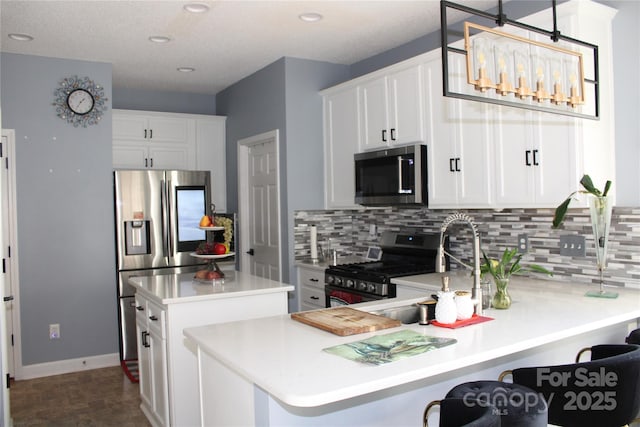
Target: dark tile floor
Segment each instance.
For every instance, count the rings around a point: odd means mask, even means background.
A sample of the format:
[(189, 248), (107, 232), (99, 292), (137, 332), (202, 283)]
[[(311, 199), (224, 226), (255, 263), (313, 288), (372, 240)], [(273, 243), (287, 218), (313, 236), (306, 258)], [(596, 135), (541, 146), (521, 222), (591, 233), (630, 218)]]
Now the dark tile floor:
[(111, 426), (146, 427), (151, 426), (139, 407), (140, 401), (138, 384), (131, 383), (119, 366), (19, 381), (11, 381), (10, 392), (11, 415), (15, 427), (36, 426), (66, 427), (71, 426)]

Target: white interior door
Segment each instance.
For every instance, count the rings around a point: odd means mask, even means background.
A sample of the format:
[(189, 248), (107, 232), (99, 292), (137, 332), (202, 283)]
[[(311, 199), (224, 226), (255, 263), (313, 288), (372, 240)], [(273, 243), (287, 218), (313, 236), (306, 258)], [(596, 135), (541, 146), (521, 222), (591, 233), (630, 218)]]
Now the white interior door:
[(19, 323), (13, 323), (19, 321), (17, 279), (16, 258), (11, 259), (11, 252), (12, 244), (15, 240), (15, 180), (14, 169), (10, 167), (14, 161), (13, 155), (15, 147), (15, 134), (13, 130), (2, 130), (0, 168), (0, 220), (1, 224), (0, 231), (0, 256), (2, 260), (2, 270), (0, 270), (0, 285), (2, 301), (0, 301), (0, 351), (2, 365), (0, 386), (3, 406), (2, 415), (3, 425), (10, 425), (10, 411), (9, 390), (5, 381), (5, 374), (17, 378), (16, 372), (14, 350), (14, 336), (19, 337)]
[(279, 281), (281, 277), (280, 222), (279, 171), (278, 148), (278, 131), (272, 131), (239, 141), (238, 149), (239, 171), (239, 201), (240, 229), (243, 255), (242, 253), (240, 270), (259, 276)]

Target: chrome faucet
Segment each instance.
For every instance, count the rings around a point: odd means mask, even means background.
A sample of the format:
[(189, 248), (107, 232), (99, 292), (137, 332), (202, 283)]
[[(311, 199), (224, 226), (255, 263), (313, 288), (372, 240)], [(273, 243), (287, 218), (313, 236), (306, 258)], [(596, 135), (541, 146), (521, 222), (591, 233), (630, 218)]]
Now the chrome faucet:
[[(472, 298), (474, 301), (476, 315), (482, 315), (482, 292), (480, 276), (480, 239), (478, 229), (472, 218), (465, 214), (456, 212), (448, 216), (443, 222), (441, 226), (440, 241), (437, 253), (436, 264), (436, 272), (442, 273), (446, 272), (446, 268), (445, 255), (447, 255), (457, 261), (457, 262), (473, 271), (474, 281), (472, 291)], [(473, 268), (464, 263), (449, 253), (444, 250), (444, 234), (450, 225), (455, 222), (463, 222), (467, 224), (471, 227), (473, 235)]]

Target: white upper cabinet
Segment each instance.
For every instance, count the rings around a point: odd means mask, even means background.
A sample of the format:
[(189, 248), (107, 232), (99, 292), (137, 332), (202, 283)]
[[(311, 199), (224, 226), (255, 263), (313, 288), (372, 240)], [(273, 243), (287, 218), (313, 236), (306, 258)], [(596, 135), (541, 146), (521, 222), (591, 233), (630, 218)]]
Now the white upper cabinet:
[(503, 207), (533, 206), (538, 207), (555, 207), (578, 187), (578, 165), (581, 161), (576, 135), (580, 119), (507, 107), (500, 107), (495, 110), (496, 120), (494, 144), (496, 155), (496, 203)]
[(418, 64), (399, 71), (395, 71), (367, 82), (363, 82), (360, 86), (361, 99), (362, 150), (367, 150), (381, 148), (396, 144), (406, 144), (424, 141), (424, 129), (423, 120), (424, 116), (422, 82), (422, 67)]
[[(440, 51), (438, 50), (429, 56), (428, 62), (424, 66), (425, 79), (426, 125), (428, 138), (429, 174), (429, 206), (434, 208), (465, 207), (484, 207), (491, 203), (492, 164), (490, 139), (492, 127), (488, 126), (489, 116), (489, 107), (482, 103), (444, 97), (442, 93), (442, 69)], [(458, 90), (464, 78), (464, 61), (452, 59), (449, 64), (450, 71), (456, 75), (454, 82)]]
[[(475, 208), (556, 207), (572, 192), (579, 189), (579, 180), (584, 173), (589, 174), (597, 187), (602, 188), (606, 180), (615, 178), (613, 88), (611, 25), (615, 10), (595, 2), (571, 1), (557, 6), (559, 26), (563, 34), (598, 45), (599, 58), (600, 120), (594, 120), (442, 96), (442, 69), (440, 48), (324, 91), (325, 113), (325, 178), (326, 208), (352, 207), (354, 194), (353, 153), (405, 143), (422, 142), (427, 144), (429, 207), (442, 209)], [(448, 64), (452, 89), (463, 94), (483, 95), (466, 82), (465, 56), (450, 53)], [(545, 10), (521, 20), (531, 25), (544, 28), (549, 20), (549, 11)], [(585, 58), (585, 75), (593, 78), (592, 62)], [(582, 109), (595, 109), (593, 96)], [(536, 38), (523, 29), (519, 35)], [(615, 197), (615, 189), (609, 193)]]
[(220, 116), (199, 116), (196, 120), (196, 170), (207, 170), (211, 172), (212, 203), (214, 203), (217, 212), (226, 212), (227, 207), (226, 178), (227, 173), (226, 162), (226, 117)]
[(154, 113), (144, 112), (123, 112), (116, 110), (113, 115), (113, 138), (118, 140), (141, 141), (146, 141), (156, 143), (188, 144), (190, 137), (189, 122), (183, 118), (161, 114), (159, 115), (148, 115)]
[(226, 116), (217, 116), (126, 110), (113, 110), (113, 167), (121, 169), (167, 169), (190, 170), (207, 170), (211, 172), (212, 203), (214, 203), (218, 212), (226, 212)]
[(127, 110), (113, 110), (113, 164), (115, 168), (186, 169), (195, 169), (195, 121), (186, 116), (178, 114)]
[(341, 208), (353, 208), (358, 206), (354, 204), (355, 191), (355, 181), (354, 154), (359, 151), (360, 143), (358, 104), (358, 86), (354, 86), (327, 93), (323, 97), (325, 168), (325, 205), (326, 209)]

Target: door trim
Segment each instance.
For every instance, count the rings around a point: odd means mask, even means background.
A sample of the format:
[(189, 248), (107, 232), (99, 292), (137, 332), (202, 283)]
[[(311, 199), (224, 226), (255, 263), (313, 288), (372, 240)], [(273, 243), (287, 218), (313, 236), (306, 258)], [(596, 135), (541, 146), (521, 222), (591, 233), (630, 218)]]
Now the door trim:
[(249, 197), (249, 153), (251, 146), (256, 145), (274, 140), (276, 154), (278, 160), (276, 173), (277, 179), (277, 203), (278, 209), (277, 234), (279, 237), (279, 247), (278, 260), (280, 279), (282, 279), (282, 244), (281, 225), (282, 221), (281, 206), (280, 152), (279, 141), (279, 130), (277, 129), (242, 139), (238, 140), (237, 144), (238, 156), (237, 154), (238, 169), (238, 220), (240, 243), (239, 270), (243, 272), (249, 273), (250, 255), (247, 254), (245, 248), (250, 248), (250, 217), (249, 208), (250, 204)]
[[(13, 293), (13, 308), (12, 312), (13, 332), (13, 366), (9, 366), (8, 368), (13, 377), (18, 380), (24, 378), (24, 369), (22, 363), (21, 338), (19, 270), (17, 224), (16, 183), (15, 129), (2, 129), (2, 138), (6, 137), (7, 142), (3, 156), (9, 159), (9, 167), (7, 171), (7, 182), (9, 206), (2, 207), (2, 215), (9, 214), (9, 220), (8, 225), (9, 231), (8, 242), (11, 248), (11, 256), (6, 259), (11, 273), (11, 277)], [(9, 280), (6, 276), (4, 280)]]

